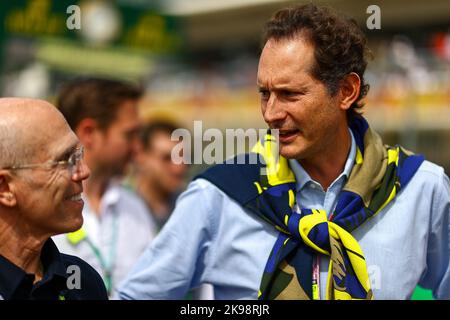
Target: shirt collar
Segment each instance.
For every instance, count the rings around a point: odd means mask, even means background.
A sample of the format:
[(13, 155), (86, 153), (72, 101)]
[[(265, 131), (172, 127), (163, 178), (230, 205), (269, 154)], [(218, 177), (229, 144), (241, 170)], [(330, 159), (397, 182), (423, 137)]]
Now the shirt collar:
[(117, 204), (119, 202), (120, 198), (120, 185), (116, 182), (112, 182), (114, 183), (110, 183), (101, 201), (102, 201), (102, 205), (105, 208), (109, 206), (113, 206)]
[(61, 253), (60, 253), (52, 239), (50, 238), (44, 245), (41, 255), (41, 259), (45, 272), (43, 279), (45, 280), (51, 276), (56, 275), (60, 277), (67, 278), (67, 275), (65, 265), (61, 257)]
[[(296, 180), (296, 190), (299, 191), (305, 187), (308, 183), (314, 181), (304, 169), (297, 160), (293, 159), (289, 159), (289, 164), (295, 176)], [(351, 144), (350, 151), (345, 164), (343, 172), (340, 174), (332, 184), (343, 177), (348, 178), (350, 174), (353, 167), (356, 155), (356, 144), (352, 130), (348, 129), (350, 133), (351, 139)]]
[[(41, 286), (49, 282), (57, 282), (54, 284), (63, 289), (64, 289), (67, 277), (65, 266), (61, 258), (61, 256), (57, 248), (52, 239), (48, 239), (44, 245), (41, 252), (41, 261), (44, 268), (44, 275), (41, 281), (35, 284)], [(34, 279), (34, 275), (28, 274), (22, 269), (14, 264), (4, 257), (0, 255), (0, 295), (7, 300), (11, 298), (22, 283), (23, 281), (28, 280), (32, 282)]]

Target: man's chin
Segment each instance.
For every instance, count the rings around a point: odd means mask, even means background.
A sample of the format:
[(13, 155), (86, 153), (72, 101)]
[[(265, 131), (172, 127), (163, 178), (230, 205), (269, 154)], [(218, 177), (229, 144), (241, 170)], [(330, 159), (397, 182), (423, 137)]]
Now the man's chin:
[(304, 152), (297, 146), (291, 144), (289, 145), (281, 145), (280, 148), (280, 155), (288, 159), (301, 159)]
[(73, 218), (71, 222), (70, 220), (70, 225), (67, 225), (67, 227), (64, 233), (68, 233), (77, 231), (78, 230), (82, 227), (83, 223), (83, 218), (81, 214), (79, 215), (81, 216), (74, 219)]

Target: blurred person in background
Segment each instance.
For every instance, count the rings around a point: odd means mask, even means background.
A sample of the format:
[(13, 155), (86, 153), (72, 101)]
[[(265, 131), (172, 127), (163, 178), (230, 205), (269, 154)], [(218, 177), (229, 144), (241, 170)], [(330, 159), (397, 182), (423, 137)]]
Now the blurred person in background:
[(185, 163), (177, 164), (173, 163), (171, 156), (172, 150), (179, 142), (171, 140), (171, 133), (180, 127), (169, 121), (158, 120), (147, 123), (141, 128), (140, 141), (135, 157), (136, 169), (136, 189), (139, 194), (145, 201), (159, 229), (166, 223), (175, 205), (175, 200), (184, 187), (188, 167)]
[(84, 223), (81, 229), (75, 232), (55, 237), (55, 241), (60, 251), (81, 257), (91, 264), (102, 276), (110, 297), (115, 287), (126, 274), (155, 235), (156, 227), (143, 200), (134, 193), (121, 185), (121, 181), (136, 149), (140, 123), (137, 106), (142, 94), (141, 90), (133, 85), (112, 80), (92, 78), (71, 81), (63, 87), (57, 100), (57, 106), (65, 117), (85, 148), (85, 160), (91, 170), (91, 177), (85, 181), (83, 198), (86, 204), (83, 210)]
[[(145, 200), (150, 211), (157, 225), (159, 230), (161, 230), (169, 218), (175, 206), (175, 202), (180, 192), (184, 190), (186, 176), (188, 168), (186, 163), (175, 164), (172, 160), (172, 149), (180, 142), (171, 139), (172, 132), (181, 127), (174, 122), (167, 120), (152, 120), (141, 127), (139, 146), (135, 155), (136, 170), (135, 179), (135, 188), (139, 195)], [(185, 299), (204, 300), (210, 300), (214, 298), (211, 286), (205, 284), (200, 287), (193, 290), (186, 295)]]
[[(80, 258), (60, 253), (50, 237), (59, 234), (78, 230), (83, 223), (81, 194), (83, 190), (82, 182), (89, 177), (90, 172), (83, 159), (83, 147), (59, 111), (52, 105), (42, 100), (15, 98), (0, 98), (0, 300), (58, 300), (107, 299), (106, 289), (100, 276), (95, 270)], [(80, 277), (78, 280), (71, 276)]]
[(145, 252), (119, 289), (121, 299), (174, 299), (184, 295), (189, 288), (204, 283), (213, 284), (215, 299), (409, 299), (418, 284), (433, 291), (435, 298), (450, 299), (450, 182), (443, 168), (398, 146), (386, 146), (359, 112), (369, 88), (364, 79), (368, 50), (365, 36), (354, 21), (338, 14), (328, 8), (308, 4), (279, 10), (267, 23), (257, 74), (262, 116), (270, 129), (279, 130), (279, 137), (269, 134), (257, 144), (250, 154), (239, 155), (237, 160), (214, 166), (198, 176), (180, 196), (172, 216), (158, 237)]

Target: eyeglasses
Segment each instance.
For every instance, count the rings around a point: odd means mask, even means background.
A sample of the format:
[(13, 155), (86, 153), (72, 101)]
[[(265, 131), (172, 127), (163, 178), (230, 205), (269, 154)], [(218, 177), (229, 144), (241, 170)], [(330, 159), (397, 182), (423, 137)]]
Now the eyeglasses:
[(67, 160), (55, 161), (49, 161), (44, 163), (34, 164), (29, 164), (13, 166), (7, 167), (2, 169), (10, 170), (14, 170), (29, 169), (38, 168), (53, 169), (59, 166), (63, 167), (67, 167), (70, 174), (72, 177), (75, 173), (79, 173), (80, 169), (80, 163), (84, 156), (84, 146), (79, 146), (81, 147), (76, 148), (74, 152), (71, 154)]

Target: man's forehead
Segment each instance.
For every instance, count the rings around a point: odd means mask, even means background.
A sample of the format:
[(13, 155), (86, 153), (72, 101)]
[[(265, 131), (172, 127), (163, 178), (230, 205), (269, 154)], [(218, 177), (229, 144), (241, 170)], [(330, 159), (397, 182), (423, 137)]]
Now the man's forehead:
[(79, 141), (75, 134), (69, 128), (67, 131), (63, 132), (60, 131), (59, 134), (41, 136), (37, 137), (29, 143), (35, 148), (34, 161), (43, 161), (54, 160), (75, 149), (79, 145)]
[(56, 113), (54, 114), (49, 114), (33, 119), (28, 119), (28, 125), (22, 129), (25, 130), (24, 137), (24, 143), (35, 146), (36, 148), (36, 156), (40, 158), (45, 158), (57, 156), (61, 153), (63, 153), (68, 149), (79, 143), (76, 135), (71, 129), (63, 117)]
[(275, 74), (258, 73), (257, 85), (261, 87), (265, 87), (271, 85), (276, 85), (281, 88), (284, 87), (288, 87), (294, 85), (302, 85), (308, 79), (307, 75), (298, 73), (288, 72), (282, 72), (281, 70)]
[(288, 89), (293, 86), (297, 86), (296, 87), (305, 85), (311, 77), (309, 70), (297, 69), (293, 68), (289, 69), (282, 67), (272, 70), (265, 70), (261, 68), (258, 73), (257, 78), (257, 86), (264, 88), (271, 86), (275, 86), (280, 89)]
[(111, 123), (109, 127), (121, 127), (127, 129), (133, 130), (135, 128), (140, 126), (139, 110), (137, 104), (139, 100), (126, 100), (117, 110), (114, 119)]
[(78, 139), (75, 134), (70, 128), (63, 116), (55, 107), (44, 101), (28, 99), (0, 99), (0, 121), (1, 125), (8, 128), (9, 152), (15, 155), (15, 160), (10, 160), (11, 164), (16, 160), (20, 163), (30, 164), (56, 160), (79, 144)]
[(154, 133), (153, 137), (151, 137), (149, 142), (162, 148), (172, 148), (172, 146), (178, 144), (178, 141), (171, 140), (171, 135), (165, 132), (161, 132)]
[(282, 85), (299, 84), (310, 77), (310, 71), (314, 62), (314, 51), (312, 46), (302, 39), (296, 38), (291, 39), (273, 40), (269, 40), (266, 44), (262, 52), (258, 68), (258, 73), (257, 80), (259, 86), (266, 86), (268, 81)]
[(260, 64), (280, 64), (288, 62), (294, 62), (297, 64), (309, 64), (314, 62), (314, 46), (308, 41), (300, 37), (293, 37), (295, 38), (278, 39), (280, 40), (272, 39), (268, 40), (261, 53), (260, 60)]

